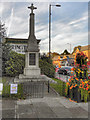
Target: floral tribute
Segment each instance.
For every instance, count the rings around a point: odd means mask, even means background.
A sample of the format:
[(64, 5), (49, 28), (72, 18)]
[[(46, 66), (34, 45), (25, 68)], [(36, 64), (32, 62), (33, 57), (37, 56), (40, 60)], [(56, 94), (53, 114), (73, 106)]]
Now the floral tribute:
[(86, 55), (82, 52), (78, 52), (80, 53), (77, 53), (75, 57), (74, 68), (72, 69), (75, 74), (74, 76), (70, 76), (69, 82), (66, 84), (70, 87), (68, 88), (71, 89), (78, 88), (79, 91), (81, 91), (81, 99), (83, 99), (83, 96), (85, 101), (87, 100), (89, 85), (88, 84), (88, 80), (90, 80), (90, 76), (89, 78), (88, 75), (87, 70), (88, 72), (87, 63), (87, 59), (88, 59)]

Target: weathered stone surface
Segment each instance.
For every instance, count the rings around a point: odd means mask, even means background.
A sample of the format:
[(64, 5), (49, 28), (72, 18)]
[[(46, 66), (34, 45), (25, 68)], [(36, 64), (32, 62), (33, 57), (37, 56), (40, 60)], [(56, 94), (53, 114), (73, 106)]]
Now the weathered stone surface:
[(27, 8), (31, 9), (30, 18), (30, 22), (29, 31), (28, 44), (27, 51), (30, 52), (39, 52), (39, 50), (36, 37), (35, 36), (35, 28), (34, 24), (35, 20), (34, 21), (35, 14), (33, 12), (34, 9), (38, 9), (32, 5), (34, 4), (31, 4), (31, 6)]
[(14, 82), (16, 83), (21, 82), (25, 82), (32, 81), (30, 82), (37, 81), (42, 81), (43, 82), (48, 81), (47, 76), (43, 75), (36, 75), (38, 76), (34, 75), (26, 75), (26, 76), (22, 74), (20, 74), (19, 77), (15, 77)]
[(25, 68), (24, 71), (24, 75), (29, 76), (33, 76), (31, 75), (36, 76), (40, 75), (40, 68)]
[(35, 9), (37, 8), (33, 6), (33, 5), (32, 3), (30, 7), (27, 8), (31, 9), (30, 18), (30, 19), (29, 34), (27, 48), (27, 50), (25, 54), (25, 64), (24, 73), (23, 75), (19, 75), (19, 77), (16, 77), (14, 80), (14, 82), (21, 82), (34, 81), (38, 81), (42, 80), (40, 81), (45, 81), (45, 79), (41, 77), (41, 72), (39, 66), (39, 50), (38, 45), (40, 41), (41, 40), (37, 40), (35, 36), (35, 32), (34, 28), (35, 30), (34, 26), (35, 28), (34, 23), (34, 16), (35, 16), (33, 12), (34, 8)]

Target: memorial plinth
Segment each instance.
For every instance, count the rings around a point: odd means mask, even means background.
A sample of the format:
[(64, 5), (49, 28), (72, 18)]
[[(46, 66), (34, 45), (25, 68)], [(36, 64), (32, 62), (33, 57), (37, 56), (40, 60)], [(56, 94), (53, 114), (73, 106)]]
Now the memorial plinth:
[(24, 75), (29, 76), (33, 75), (31, 76), (35, 75), (34, 76), (40, 75), (39, 61), (39, 53), (37, 52), (26, 52), (25, 57), (26, 57), (25, 61), (26, 59), (25, 64), (26, 62), (24, 70)]
[(29, 81), (41, 81), (45, 80), (45, 76), (41, 76), (41, 74), (39, 66), (39, 45), (40, 39), (36, 39), (35, 34), (34, 20), (35, 14), (33, 12), (34, 9), (38, 9), (32, 5), (34, 4), (31, 4), (31, 6), (27, 8), (31, 9), (29, 27), (29, 35), (28, 40), (27, 49), (25, 53), (25, 63), (24, 74), (20, 74), (19, 77), (20, 78), (15, 78), (15, 82), (19, 82), (24, 81), (22, 82)]

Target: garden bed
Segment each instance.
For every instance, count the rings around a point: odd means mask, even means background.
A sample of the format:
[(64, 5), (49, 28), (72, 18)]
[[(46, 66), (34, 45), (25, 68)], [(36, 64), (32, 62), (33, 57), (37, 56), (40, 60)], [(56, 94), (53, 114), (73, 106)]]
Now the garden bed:
[(82, 89), (75, 88), (71, 89), (70, 88), (67, 84), (67, 83), (64, 82), (58, 79), (52, 78), (54, 80), (58, 82), (56, 83), (50, 83), (50, 86), (55, 89), (55, 91), (59, 93), (61, 97), (62, 96), (65, 96), (66, 98), (70, 98), (70, 99), (79, 103), (80, 102), (85, 102), (90, 101), (90, 93), (87, 92), (82, 90)]

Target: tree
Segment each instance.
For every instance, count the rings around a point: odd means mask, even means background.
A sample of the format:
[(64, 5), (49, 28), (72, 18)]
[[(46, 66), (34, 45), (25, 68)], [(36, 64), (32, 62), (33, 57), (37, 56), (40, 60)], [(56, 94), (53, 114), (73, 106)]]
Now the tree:
[(0, 56), (1, 54), (0, 58), (2, 62), (3, 63), (0, 63), (2, 65), (0, 65), (2, 68), (0, 68), (1, 69), (2, 69), (2, 75), (4, 75), (6, 73), (5, 70), (6, 65), (5, 64), (8, 58), (9, 53), (10, 49), (9, 45), (6, 44), (2, 42), (6, 35), (6, 31), (5, 24), (2, 23), (0, 19), (0, 54), (1, 52)]
[(79, 46), (75, 47), (74, 48), (73, 52), (71, 53), (75, 53), (77, 48), (80, 50), (81, 48), (80, 44)]
[(70, 54), (67, 50), (66, 48), (63, 53), (60, 55), (69, 55)]
[(53, 77), (54, 77), (55, 72), (55, 68), (52, 63), (52, 61), (48, 56), (47, 58), (46, 54), (43, 54), (40, 59), (39, 64), (41, 70), (41, 74), (43, 74), (47, 75), (47, 76), (52, 78)]
[(16, 53), (17, 52), (11, 51), (9, 57), (9, 58), (6, 63), (6, 68), (5, 69), (6, 71), (6, 75), (9, 76), (18, 76), (18, 75), (23, 73), (23, 71), (25, 64), (25, 55)]
[(0, 19), (0, 38), (2, 38), (3, 39), (6, 35), (6, 31), (5, 24), (2, 23)]
[(6, 69), (7, 65), (6, 64), (10, 57), (11, 47), (9, 44), (3, 43), (2, 44), (2, 74), (3, 76), (6, 75)]

